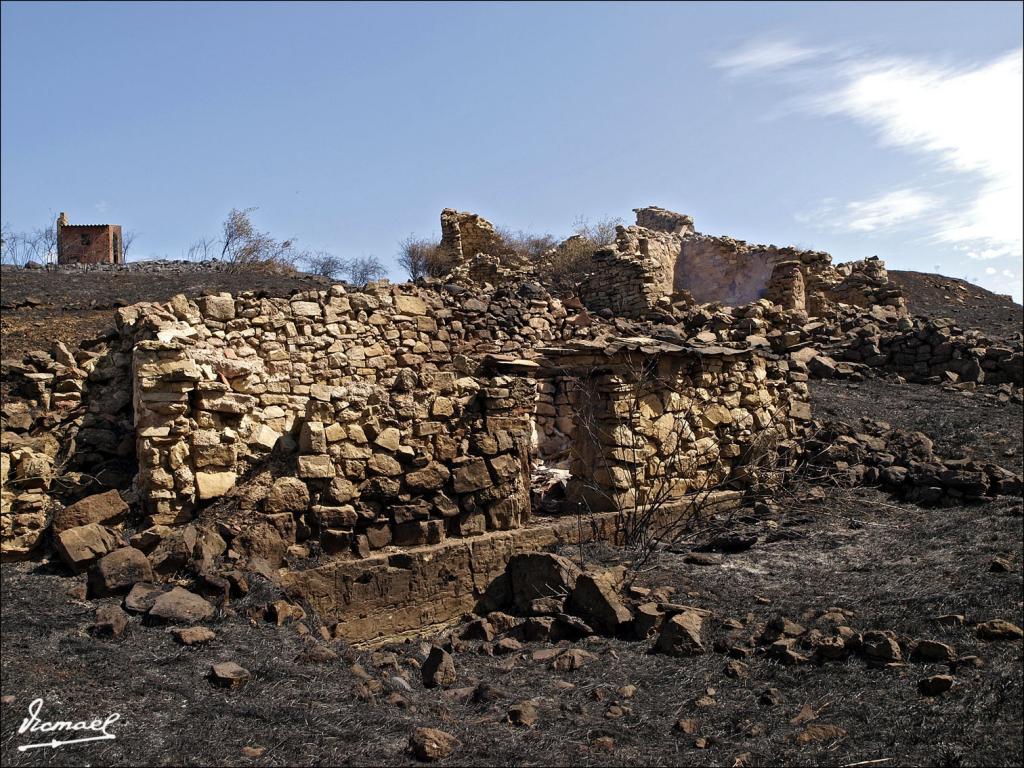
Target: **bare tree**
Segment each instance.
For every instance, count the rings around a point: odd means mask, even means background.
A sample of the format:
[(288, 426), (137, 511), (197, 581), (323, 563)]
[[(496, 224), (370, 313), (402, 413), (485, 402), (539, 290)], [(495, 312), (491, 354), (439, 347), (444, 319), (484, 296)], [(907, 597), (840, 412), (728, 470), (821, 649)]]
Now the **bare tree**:
[(184, 258), (190, 261), (208, 261), (211, 257), (211, 253), (218, 242), (213, 238), (203, 237), (194, 241), (189, 245)]
[(138, 233), (136, 230), (131, 230), (122, 233), (122, 261), (126, 262), (128, 258), (128, 254), (130, 249), (133, 245), (137, 237)]
[(427, 239), (417, 239), (414, 235), (410, 236), (401, 242), (398, 260), (399, 265), (408, 273), (410, 280), (416, 280), (420, 278), (435, 275), (439, 269), (439, 244), (434, 243)]
[(373, 255), (347, 261), (342, 270), (351, 284), (362, 285), (386, 277), (387, 271), (384, 265)]
[(0, 264), (20, 265), (20, 254), (18, 251), (19, 242), (16, 234), (8, 223), (4, 223), (0, 229)]
[(250, 215), (257, 208), (232, 209), (221, 227), (223, 232), (221, 258), (237, 269), (260, 267), (291, 268), (304, 255), (295, 248), (291, 240), (278, 241), (268, 233), (258, 231), (251, 222)]
[(318, 251), (304, 257), (308, 268), (307, 271), (311, 274), (323, 276), (333, 279), (335, 279), (349, 268), (349, 264), (344, 260), (331, 254), (326, 251)]

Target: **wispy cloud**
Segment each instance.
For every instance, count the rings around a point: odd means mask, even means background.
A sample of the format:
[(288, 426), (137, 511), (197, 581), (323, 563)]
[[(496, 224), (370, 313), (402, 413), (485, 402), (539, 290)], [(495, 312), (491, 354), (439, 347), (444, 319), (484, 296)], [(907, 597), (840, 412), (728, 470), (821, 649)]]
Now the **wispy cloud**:
[(941, 199), (917, 189), (907, 188), (894, 190), (869, 199), (851, 201), (842, 203), (834, 198), (825, 199), (815, 210), (796, 214), (795, 218), (800, 223), (828, 229), (865, 233), (874, 233), (894, 230), (914, 224), (941, 207)]
[(899, 189), (868, 200), (849, 202), (846, 207), (849, 217), (846, 223), (848, 229), (855, 232), (869, 232), (897, 227), (919, 219), (925, 214), (934, 210), (941, 204), (936, 198), (912, 189)]
[(942, 170), (971, 175), (980, 182), (973, 197), (936, 222), (935, 235), (939, 241), (960, 245), (970, 258), (1021, 257), (1024, 222), (1024, 154), (1024, 106), (1021, 49), (981, 66), (963, 68), (937, 67), (918, 62), (895, 60), (844, 63), (837, 72), (842, 86), (812, 102), (817, 112), (849, 116), (873, 128), (881, 143), (935, 158)]
[[(872, 56), (868, 51), (846, 47), (807, 47), (792, 38), (754, 39), (715, 62), (731, 76), (772, 76), (774, 83), (796, 88), (797, 92), (779, 98), (779, 103), (814, 115), (846, 117), (868, 127), (881, 145), (898, 148), (931, 160), (933, 170), (924, 177), (906, 179), (894, 189), (880, 190), (868, 199), (840, 201), (834, 198), (825, 200), (814, 210), (796, 215), (800, 223), (842, 231), (876, 234), (902, 228), (916, 228), (915, 236), (952, 247), (961, 258), (986, 261), (1000, 259), (1021, 262), (1024, 225), (1024, 147), (1023, 50), (1017, 49), (986, 62), (956, 66), (914, 59)], [(953, 186), (958, 193), (935, 191)]]
[(791, 40), (764, 38), (750, 41), (734, 51), (714, 61), (716, 67), (727, 70), (730, 74), (738, 76), (777, 70), (793, 66), (821, 56), (827, 49), (802, 46)]

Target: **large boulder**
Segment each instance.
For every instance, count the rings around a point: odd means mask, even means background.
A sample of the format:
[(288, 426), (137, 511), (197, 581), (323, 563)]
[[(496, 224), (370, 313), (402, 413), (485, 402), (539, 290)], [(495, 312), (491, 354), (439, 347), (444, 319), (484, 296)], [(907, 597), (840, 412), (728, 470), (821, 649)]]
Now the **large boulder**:
[(53, 522), (53, 533), (59, 533), (68, 529), (95, 523), (111, 524), (121, 521), (127, 513), (129, 508), (116, 489), (107, 492), (86, 497), (64, 508), (55, 514)]
[(583, 573), (578, 578), (569, 599), (567, 607), (570, 612), (582, 618), (599, 632), (615, 634), (625, 625), (632, 621), (632, 614), (619, 599), (615, 592), (607, 581), (591, 573)]
[(90, 575), (89, 590), (93, 595), (106, 596), (129, 591), (136, 583), (153, 581), (154, 577), (152, 566), (144, 553), (132, 547), (124, 547), (108, 554), (99, 560)]
[(684, 611), (673, 616), (664, 622), (662, 629), (655, 644), (655, 650), (669, 655), (683, 657), (703, 654), (705, 650), (702, 640), (703, 619), (701, 615), (694, 611)]
[(80, 573), (85, 571), (95, 561), (117, 548), (119, 544), (117, 537), (108, 529), (97, 523), (92, 523), (87, 525), (71, 528), (57, 534), (55, 538), (56, 549), (62, 560), (74, 571)]
[(177, 587), (157, 597), (147, 615), (152, 620), (158, 622), (181, 624), (194, 624), (211, 618), (214, 613), (213, 606), (203, 598), (181, 587)]
[(457, 676), (452, 656), (442, 648), (435, 646), (431, 650), (422, 667), (422, 675), (424, 686), (428, 688), (449, 686), (456, 682)]
[(563, 600), (567, 599), (575, 588), (581, 571), (571, 560), (555, 554), (539, 552), (529, 552), (515, 555), (510, 559), (506, 569), (510, 581), (513, 605), (519, 610), (525, 612), (529, 611), (534, 600), (552, 597)]

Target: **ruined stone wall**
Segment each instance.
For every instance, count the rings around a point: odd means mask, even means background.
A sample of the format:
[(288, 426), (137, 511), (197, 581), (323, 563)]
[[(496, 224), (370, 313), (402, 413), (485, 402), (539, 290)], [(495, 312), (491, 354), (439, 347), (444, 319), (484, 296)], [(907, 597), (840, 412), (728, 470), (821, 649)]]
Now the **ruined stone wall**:
[(694, 233), (694, 223), (692, 217), (655, 206), (651, 206), (634, 210), (637, 226), (654, 231), (665, 232), (681, 236), (687, 236)]
[[(138, 321), (150, 325), (153, 338), (136, 343), (134, 365), (140, 493), (153, 524), (184, 523), (196, 506), (229, 494), (242, 475), (255, 469), (272, 451), (283, 452), (284, 465), (263, 506), (266, 512), (294, 514), (332, 550), (439, 541), (449, 534), (468, 535), (518, 526), (529, 514), (528, 476), (536, 383), (531, 378), (481, 375), (476, 364), (482, 354), (520, 345), (493, 343), (501, 328), (494, 322), (462, 345), (467, 325), (434, 294), (428, 299), (388, 289), (350, 294), (338, 285), (329, 292), (312, 292), (285, 299), (209, 296), (192, 303), (181, 297), (165, 309), (150, 307)], [(474, 310), (487, 311), (463, 301), (469, 326)], [(302, 510), (277, 501), (300, 498)], [(526, 319), (525, 332), (543, 333)]]
[(595, 254), (591, 273), (580, 286), (580, 297), (591, 312), (605, 312), (628, 318), (642, 318), (659, 304), (659, 300), (670, 295), (673, 289), (673, 271), (679, 255), (680, 238), (674, 234), (636, 226), (626, 227), (618, 226), (615, 246), (598, 250)]
[[(781, 303), (785, 309), (803, 309), (816, 316), (826, 314), (837, 302), (863, 307), (880, 305), (906, 309), (898, 288), (889, 282), (884, 263), (875, 258), (833, 266), (829, 253), (768, 245), (757, 245), (727, 237), (715, 237), (694, 232), (692, 218), (656, 207), (636, 209), (637, 226), (619, 227), (615, 246), (600, 250), (594, 257), (593, 269), (580, 288), (580, 296), (587, 308), (595, 312), (606, 311), (622, 317), (641, 318), (658, 309), (668, 309), (679, 295), (699, 304), (718, 303), (733, 306), (748, 304), (766, 296)], [(797, 277), (792, 266), (796, 264), (801, 274)], [(785, 264), (783, 271), (776, 275), (776, 269)]]
[(654, 340), (626, 339), (611, 354), (581, 342), (568, 348), (544, 350), (552, 364), (577, 377), (575, 430), (573, 436), (570, 493), (590, 510), (626, 509), (637, 504), (672, 504), (689, 494), (722, 488), (729, 480), (742, 485), (752, 464), (769, 455), (787, 454), (792, 462), (801, 430), (810, 417), (805, 374), (789, 370), (788, 364), (740, 350), (714, 347), (686, 349)]

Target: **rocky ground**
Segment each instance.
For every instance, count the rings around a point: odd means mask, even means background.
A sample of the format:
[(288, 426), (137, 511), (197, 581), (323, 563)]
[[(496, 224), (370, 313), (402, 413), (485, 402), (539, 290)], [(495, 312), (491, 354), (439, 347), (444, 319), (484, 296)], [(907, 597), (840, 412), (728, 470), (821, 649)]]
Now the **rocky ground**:
[[(1015, 765), (1024, 760), (1024, 684), (1020, 640), (984, 640), (984, 621), (1024, 622), (1022, 499), (1008, 496), (983, 503), (922, 507), (873, 488), (827, 487), (813, 496), (777, 498), (770, 507), (732, 521), (757, 540), (751, 548), (696, 564), (686, 551), (661, 551), (646, 564), (636, 584), (662, 591), (664, 599), (704, 610), (705, 652), (682, 657), (652, 652), (653, 641), (597, 636), (571, 642), (457, 640), (452, 647), (454, 678), (428, 689), (421, 669), (436, 636), (369, 651), (321, 640), (315, 617), (271, 622), (249, 611), (278, 597), (265, 581), (205, 623), (216, 635), (205, 643), (185, 646), (162, 626), (146, 626), (136, 615), (116, 640), (92, 634), (97, 605), (119, 605), (120, 598), (85, 601), (84, 576), (71, 576), (58, 561), (4, 564), (0, 570), (2, 614), (0, 757), (5, 765), (219, 764), (250, 765), (417, 763), (408, 746), (417, 728), (435, 728), (454, 738), (440, 764), (732, 765)], [(811, 381), (815, 416), (855, 424), (864, 416), (932, 436), (938, 456), (995, 463), (1020, 474), (1024, 415), (1019, 401), (1001, 401), (994, 387), (966, 391), (869, 379)], [(3, 322), (4, 352), (45, 346), (53, 317), (68, 317), (70, 342), (92, 312), (109, 320), (110, 310), (62, 308), (79, 294), (50, 297), (50, 310), (24, 304), (25, 285), (10, 287), (5, 271), (3, 294)], [(829, 635), (840, 622), (861, 638), (870, 631), (889, 631), (901, 658), (887, 666), (861, 649), (833, 661), (798, 660), (773, 651), (764, 634), (776, 622), (794, 636), (792, 649), (803, 656), (815, 630)], [(31, 700), (44, 698), (43, 719), (84, 719), (120, 712), (116, 740), (21, 752), (17, 746), (45, 740), (16, 733)], [(1012, 332), (1014, 305), (968, 294), (960, 322), (996, 335)], [(244, 685), (230, 689), (210, 679), (211, 665), (232, 661), (252, 675)], [(608, 546), (585, 551), (591, 567), (611, 568), (623, 554)], [(923, 639), (947, 645), (953, 661), (919, 661)], [(938, 695), (923, 695), (918, 683), (939, 674), (952, 686)], [(907, 288), (912, 311), (941, 304), (937, 293), (916, 298)]]

